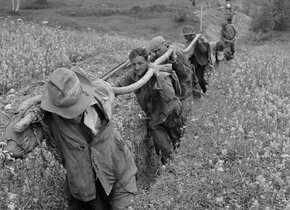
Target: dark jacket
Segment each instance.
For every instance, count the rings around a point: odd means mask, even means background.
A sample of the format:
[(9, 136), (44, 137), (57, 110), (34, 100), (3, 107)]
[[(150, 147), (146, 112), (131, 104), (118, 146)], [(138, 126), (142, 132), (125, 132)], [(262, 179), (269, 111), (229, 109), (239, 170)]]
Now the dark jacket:
[[(165, 72), (159, 72), (157, 77), (155, 74), (146, 84), (137, 90), (135, 92), (137, 98), (137, 102), (150, 119), (154, 125), (160, 124), (164, 123), (168, 116), (176, 109), (181, 110), (181, 103), (179, 99), (176, 95), (174, 86), (178, 85), (178, 80), (174, 79), (173, 73)], [(132, 84), (136, 82), (141, 78), (132, 70), (126, 74), (116, 85), (120, 87), (125, 86)]]
[(224, 41), (233, 41), (235, 39), (237, 32), (237, 31), (234, 25), (232, 24), (227, 24), (223, 29), (222, 27), (221, 34), (221, 40)]
[[(201, 66), (205, 66), (212, 63), (211, 58), (211, 51), (210, 44), (207, 42), (203, 43), (205, 42), (198, 41), (195, 46), (194, 50), (190, 56), (189, 55), (189, 59), (190, 63), (195, 65), (197, 63)], [(189, 42), (186, 44), (188, 45), (191, 43)]]
[[(112, 90), (109, 84), (101, 80), (94, 82), (95, 88), (95, 102), (94, 106), (102, 120), (101, 126), (98, 133), (94, 136), (90, 132), (86, 132), (75, 125), (67, 123), (57, 115), (49, 113), (45, 115), (41, 122), (41, 126), (35, 128), (39, 134), (39, 137), (44, 135), (48, 146), (53, 153), (62, 163), (67, 172), (68, 181), (69, 185), (69, 189), (74, 198), (84, 201), (92, 200), (96, 197), (95, 180), (99, 179), (107, 195), (109, 195), (115, 184), (118, 180), (124, 187), (137, 172), (137, 170), (131, 153), (125, 142), (121, 137), (119, 133), (112, 125), (112, 104), (114, 97)], [(23, 153), (27, 153), (33, 150), (37, 143), (32, 137), (30, 141), (24, 142), (20, 139), (17, 139), (11, 130), (13, 123), (9, 127), (7, 133), (12, 133), (11, 137), (23, 151)], [(131, 189), (125, 189), (133, 193), (137, 192), (136, 186)], [(34, 133), (29, 130), (24, 134), (27, 136)]]

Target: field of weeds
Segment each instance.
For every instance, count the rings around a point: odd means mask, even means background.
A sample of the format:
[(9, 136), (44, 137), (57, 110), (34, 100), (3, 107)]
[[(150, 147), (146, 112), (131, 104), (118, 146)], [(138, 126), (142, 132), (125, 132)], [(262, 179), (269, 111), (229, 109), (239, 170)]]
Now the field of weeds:
[[(175, 156), (164, 171), (160, 171), (152, 147), (152, 143), (148, 140), (143, 141), (145, 136), (143, 116), (132, 94), (118, 97), (115, 102), (114, 121), (134, 153), (139, 170), (138, 178), (139, 196), (136, 203), (135, 209), (282, 209), (290, 209), (290, 133), (289, 129), (290, 109), (290, 56), (289, 44), (272, 43), (261, 46), (249, 47), (240, 47), (234, 60), (219, 67), (211, 78), (210, 93), (201, 100), (195, 102), (181, 146)], [(51, 71), (57, 67), (64, 66), (85, 69), (92, 80), (127, 58), (129, 52), (132, 48), (147, 45), (148, 41), (130, 39), (119, 36), (110, 36), (100, 35), (93, 32), (83, 32), (64, 30), (19, 22), (4, 21), (0, 21), (0, 78), (0, 125), (2, 141), (4, 129), (18, 104), (31, 95), (40, 93), (43, 82)], [(63, 184), (65, 172), (45, 148), (44, 144), (24, 159), (11, 162), (0, 168), (0, 209), (66, 209), (67, 207)], [(115, 78), (109, 82), (115, 83)]]
[(146, 209), (148, 205), (151, 209), (286, 209), (290, 209), (290, 134), (289, 130), (290, 124), (290, 55), (289, 44), (276, 43), (253, 47), (243, 47), (239, 49), (234, 60), (229, 63), (221, 65), (216, 71), (212, 78), (209, 95), (202, 100), (195, 103), (195, 107), (182, 144), (174, 160), (151, 187), (149, 194), (142, 193), (139, 207)]

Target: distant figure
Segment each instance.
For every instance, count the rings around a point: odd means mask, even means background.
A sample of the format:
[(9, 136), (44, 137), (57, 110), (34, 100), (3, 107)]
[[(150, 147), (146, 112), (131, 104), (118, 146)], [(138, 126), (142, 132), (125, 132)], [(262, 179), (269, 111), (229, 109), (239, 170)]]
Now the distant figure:
[[(199, 84), (198, 78), (196, 72), (195, 66), (191, 63), (192, 77), (192, 90), (193, 96), (199, 97), (200, 98), (202, 94), (201, 93), (201, 88)], [(196, 33), (193, 28), (189, 26), (185, 26), (182, 32), (184, 37), (186, 41), (186, 46), (188, 46), (194, 38), (196, 34)]]
[[(212, 67), (211, 52), (210, 43), (204, 38), (206, 37), (201, 36), (198, 40), (192, 53), (189, 57), (189, 59), (190, 63), (194, 66), (197, 78), (198, 78), (199, 85), (204, 93), (206, 93), (207, 89), (208, 81), (207, 81), (211, 71), (212, 71)], [(187, 45), (189, 45), (195, 37), (196, 36), (196, 32), (194, 30), (191, 26), (187, 26), (183, 29), (184, 37), (187, 41)], [(185, 30), (190, 31), (192, 31), (192, 33), (185, 33)]]
[(20, 4), (20, 0), (11, 0), (12, 2), (12, 10), (8, 13), (14, 15), (18, 15), (19, 14)]
[(235, 52), (235, 46), (237, 31), (235, 27), (232, 23), (232, 17), (228, 17), (227, 19), (227, 23), (222, 23), (221, 38), (221, 39), (224, 43), (225, 44), (225, 48), (230, 48), (228, 49), (226, 54), (231, 57), (225, 58), (228, 60), (232, 59)]

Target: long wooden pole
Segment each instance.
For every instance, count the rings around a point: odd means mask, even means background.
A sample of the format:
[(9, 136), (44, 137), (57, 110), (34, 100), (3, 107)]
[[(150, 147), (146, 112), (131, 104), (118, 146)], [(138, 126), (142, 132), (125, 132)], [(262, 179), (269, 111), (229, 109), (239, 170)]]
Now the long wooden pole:
[(115, 73), (123, 68), (129, 64), (131, 63), (129, 62), (131, 61), (127, 60), (123, 62), (111, 70), (107, 72), (100, 77), (100, 79), (106, 80), (115, 74)]

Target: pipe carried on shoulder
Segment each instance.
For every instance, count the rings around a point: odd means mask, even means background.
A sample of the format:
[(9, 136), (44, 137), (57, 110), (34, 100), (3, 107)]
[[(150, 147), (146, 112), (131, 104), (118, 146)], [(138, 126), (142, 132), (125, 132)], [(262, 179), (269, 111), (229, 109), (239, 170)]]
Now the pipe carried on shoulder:
[[(157, 69), (153, 68), (149, 68), (149, 69), (145, 75), (139, 80), (135, 83), (128, 86), (122, 87), (112, 87), (114, 94), (117, 95), (126, 94), (135, 91), (147, 83), (154, 74), (154, 73)], [(24, 130), (31, 122), (35, 120), (36, 114), (32, 112), (33, 113), (30, 113), (22, 119), (20, 120), (15, 129), (16, 132), (20, 132)], [(32, 98), (25, 101), (19, 106), (18, 111), (19, 112), (26, 110), (29, 106), (30, 108), (32, 104), (39, 103), (41, 100), (41, 95), (37, 95)], [(155, 65), (159, 65), (166, 61), (172, 53), (174, 49), (168, 49), (167, 52), (160, 57), (155, 61), (152, 63)], [(195, 38), (187, 48), (183, 50), (183, 53), (189, 53), (193, 47), (195, 43), (199, 38), (202, 34), (198, 34)], [(123, 66), (128, 65), (129, 61), (127, 61), (117, 67), (116, 69), (122, 68)], [(104, 80), (109, 77), (109, 73), (102, 78)]]
[(191, 52), (193, 47), (198, 40), (202, 35), (200, 34), (196, 34), (195, 38), (194, 38), (190, 44), (185, 49), (184, 48), (182, 52), (185, 54), (187, 54)]
[[(153, 75), (155, 71), (155, 69), (154, 68), (150, 68), (144, 76), (139, 80), (135, 83), (128, 86), (122, 87), (112, 87), (115, 95), (120, 95), (129, 93), (135, 91), (141, 87), (148, 82)], [(173, 49), (169, 49), (168, 51), (156, 60), (153, 64), (158, 65), (159, 65), (169, 58), (173, 51)], [(195, 44), (201, 36), (201, 34), (197, 34), (188, 47), (182, 51), (185, 54), (187, 54), (191, 52)]]
[[(115, 95), (120, 95), (128, 93), (135, 91), (141, 87), (149, 81), (153, 75), (156, 70), (155, 68), (149, 68), (145, 75), (139, 80), (135, 83), (132, 84), (128, 86), (120, 87), (112, 87)], [(171, 55), (173, 51), (172, 49), (168, 49), (166, 53), (153, 62), (154, 65), (158, 65), (162, 63), (168, 59), (170, 55)]]

